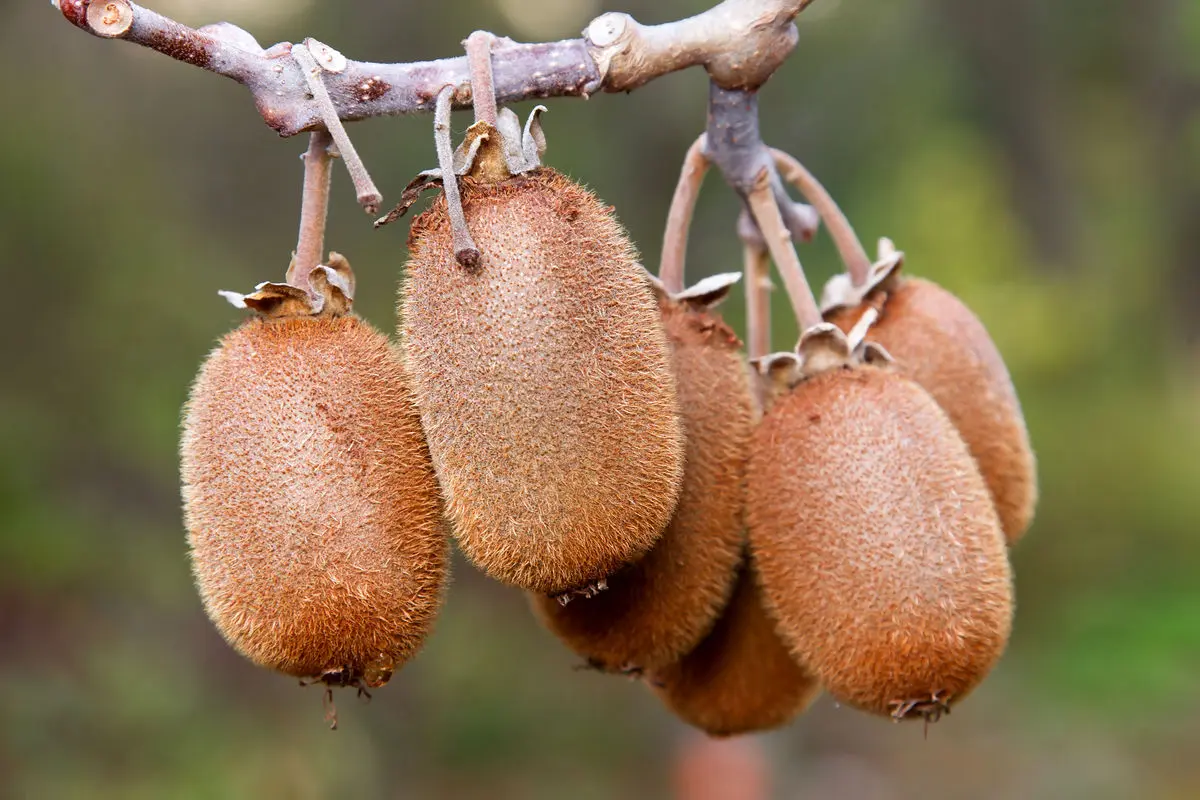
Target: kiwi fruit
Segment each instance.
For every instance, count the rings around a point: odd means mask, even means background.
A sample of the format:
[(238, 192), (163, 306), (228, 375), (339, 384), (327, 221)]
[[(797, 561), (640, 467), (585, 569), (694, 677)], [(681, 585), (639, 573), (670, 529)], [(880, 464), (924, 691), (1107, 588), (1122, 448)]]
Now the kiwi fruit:
[(777, 634), (775, 624), (765, 609), (752, 564), (746, 563), (741, 570), (730, 602), (707, 637), (693, 650), (676, 663), (648, 674), (648, 681), (664, 704), (685, 722), (714, 736), (725, 736), (773, 729), (785, 725), (807, 708), (820, 692), (820, 686), (813, 676), (796, 662)]
[[(778, 395), (757, 431), (749, 463), (747, 511), (750, 541), (767, 603), (790, 650), (839, 701), (898, 719), (915, 716), (935, 719), (974, 689), (1002, 655), (1010, 634), (1013, 609), (1012, 575), (999, 519), (977, 465), (945, 412), (921, 386), (892, 369), (847, 360), (812, 373), (802, 371), (790, 391)], [(829, 324), (807, 334), (802, 349), (826, 339), (846, 347), (843, 335)]]
[(713, 308), (739, 276), (717, 276), (718, 286), (701, 284), (674, 298), (655, 282), (663, 324), (672, 348), (672, 362), (686, 437), (686, 465), (679, 503), (663, 536), (647, 556), (609, 577), (607, 590), (588, 600), (563, 605), (546, 595), (532, 595), (532, 603), (547, 626), (573, 650), (598, 669), (628, 673), (654, 669), (674, 662), (695, 647), (711, 627), (731, 596), (744, 543), (744, 475), (755, 414), (749, 375), (738, 338)]
[(880, 315), (871, 330), (870, 339), (880, 344), (895, 358), (901, 371), (928, 391), (949, 416), (977, 462), (995, 502), (1007, 542), (1012, 546), (1025, 534), (1033, 518), (1038, 495), (1036, 464), (1022, 410), (1004, 360), (981, 322), (964, 303), (947, 290), (928, 280), (900, 276), (898, 263), (887, 274), (875, 276), (876, 282), (860, 303), (832, 307), (825, 318), (848, 332), (868, 308), (875, 308)]
[(181, 447), (182, 494), (194, 575), (206, 612), (229, 643), (252, 662), (283, 673), (336, 685), (381, 686), (416, 652), (434, 622), (447, 576), (448, 540), (442, 525), (439, 489), (403, 364), (383, 334), (349, 313), (347, 264), (334, 254), (331, 267), (318, 267), (311, 279), (325, 292), (315, 305), (307, 292), (285, 284), (262, 284), (254, 295), (230, 297), (261, 313), (225, 336), (203, 364), (185, 407)]
[(658, 541), (674, 510), (683, 474), (684, 441), (668, 345), (657, 308), (635, 250), (612, 211), (586, 189), (552, 169), (528, 164), (518, 175), (511, 172), (500, 130), (480, 121), (467, 132), (470, 146), (460, 182), (462, 208), (475, 248), (469, 261), (455, 245), (455, 229), (444, 192), (412, 223), (409, 239), (410, 256), (401, 290), (400, 331), (423, 425), (458, 545), (473, 562), (497, 580), (547, 595), (589, 590), (613, 572), (643, 556)]

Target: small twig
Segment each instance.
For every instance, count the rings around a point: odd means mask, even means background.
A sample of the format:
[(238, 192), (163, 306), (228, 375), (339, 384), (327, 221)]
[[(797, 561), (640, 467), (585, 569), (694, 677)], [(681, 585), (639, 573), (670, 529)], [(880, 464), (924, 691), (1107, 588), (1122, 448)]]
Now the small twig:
[(688, 235), (698, 195), (710, 163), (704, 152), (706, 138), (702, 133), (687, 151), (672, 201), (665, 230), (659, 272), (659, 278), (668, 292), (679, 293), (685, 289), (685, 266)]
[(755, 186), (747, 198), (751, 211), (783, 280), (801, 331), (821, 323), (822, 318), (792, 241), (792, 237), (783, 220), (770, 179), (770, 172), (764, 169), (759, 175)]
[(463, 210), (457, 179), (453, 166), (453, 151), (450, 133), (450, 118), (455, 86), (446, 86), (438, 93), (434, 124), (436, 149), (452, 231), (452, 239), (456, 259), (463, 267), (473, 270), (479, 266), (481, 255), (470, 235)]
[(768, 253), (761, 239), (761, 235), (748, 212), (744, 211), (739, 217), (738, 232), (743, 244), (744, 289), (746, 293), (748, 358), (753, 359), (761, 358), (771, 352), (770, 292), (774, 289), (770, 279)]
[(330, 152), (333, 140), (328, 131), (319, 130), (311, 133), (308, 148), (302, 157), (304, 164), (304, 178), (298, 241), (294, 260), (287, 279), (290, 284), (313, 294), (309, 279), (310, 274), (321, 262), (324, 256), (324, 237), (329, 201), (332, 172), (332, 156)]
[(483, 121), (495, 128), (497, 124), (497, 105), (493, 72), (491, 47), (495, 36), (488, 31), (475, 31), (464, 41), (471, 79), (471, 88), (476, 122)]
[(339, 152), (347, 167), (355, 188), (359, 205), (370, 215), (378, 214), (382, 198), (344, 128), (324, 82), (324, 67), (320, 66), (309, 50), (309, 40), (302, 45), (294, 46), (290, 52), (300, 66), (321, 117), (337, 145)]
[(796, 159), (787, 153), (777, 149), (770, 149), (776, 164), (784, 179), (797, 188), (817, 211), (834, 241), (854, 287), (860, 287), (866, 284), (872, 263), (851, 224), (836, 202), (815, 176)]

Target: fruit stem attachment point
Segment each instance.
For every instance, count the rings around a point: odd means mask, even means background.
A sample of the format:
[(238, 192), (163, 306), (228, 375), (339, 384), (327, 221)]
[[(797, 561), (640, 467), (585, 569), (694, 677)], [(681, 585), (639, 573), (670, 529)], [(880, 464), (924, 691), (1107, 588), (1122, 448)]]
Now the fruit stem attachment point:
[(299, 233), (295, 256), (287, 277), (288, 283), (307, 292), (310, 296), (316, 296), (308, 277), (324, 257), (324, 237), (329, 201), (332, 170), (332, 156), (330, 149), (335, 142), (327, 130), (316, 130), (311, 133), (308, 148), (302, 156), (304, 164), (304, 178)]
[(352, 143), (339, 116), (338, 111), (324, 83), (323, 68), (316, 60), (310, 51), (309, 39), (304, 44), (292, 46), (291, 53), (306, 81), (323, 123), (332, 136), (351, 176), (359, 204), (368, 215), (377, 215), (382, 201), (382, 197)]
[(495, 37), (491, 32), (476, 30), (464, 41), (468, 62), (473, 104), (476, 122), (485, 122), (493, 127), (497, 127), (497, 106), (492, 65), (491, 47)]
[(705, 153), (706, 136), (702, 133), (688, 149), (671, 204), (665, 231), (659, 273), (659, 279), (670, 294), (677, 294), (685, 290), (685, 266), (688, 235), (700, 189), (711, 162)]
[(788, 153), (772, 148), (771, 153), (783, 179), (794, 186), (817, 211), (834, 241), (854, 287), (864, 286), (868, 280), (872, 263), (851, 224), (837, 203), (816, 177), (796, 159)]
[(792, 235), (783, 219), (771, 181), (771, 171), (764, 167), (756, 178), (753, 189), (746, 195), (751, 213), (760, 230), (784, 283), (801, 331), (805, 331), (823, 321), (792, 240)]
[(469, 270), (474, 270), (479, 266), (481, 255), (470, 235), (466, 222), (453, 163), (453, 152), (450, 128), (450, 119), (455, 89), (454, 85), (445, 85), (437, 96), (434, 125), (435, 144), (452, 231), (452, 240), (457, 262)]
[(746, 296), (748, 358), (757, 360), (771, 352), (770, 292), (773, 288), (769, 272), (769, 255), (762, 241), (761, 236), (748, 212), (743, 211), (738, 220), (738, 232), (743, 244), (744, 285)]

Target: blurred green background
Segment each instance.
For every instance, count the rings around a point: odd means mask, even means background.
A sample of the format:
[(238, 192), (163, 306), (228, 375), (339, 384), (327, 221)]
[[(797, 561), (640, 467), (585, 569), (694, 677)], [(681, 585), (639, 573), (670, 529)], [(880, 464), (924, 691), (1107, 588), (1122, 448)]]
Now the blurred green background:
[[(43, 798), (374, 797), (604, 798), (669, 796), (674, 755), (689, 735), (636, 683), (571, 669), (578, 661), (537, 626), (522, 597), (458, 563), (447, 607), (425, 651), (368, 705), (340, 696), (341, 730), (331, 734), (322, 722), (320, 691), (254, 668), (226, 646), (205, 618), (189, 575), (176, 481), (179, 410), (200, 360), (242, 316), (215, 293), (282, 277), (296, 233), (303, 137), (282, 141), (263, 125), (239, 85), (133, 46), (94, 39), (66, 24), (44, 0), (6, 3), (1, 52), (0, 225), (6, 310), (0, 317), (4, 356), (0, 400), (0, 796)], [(891, 3), (820, 0), (802, 15), (798, 51), (760, 94), (765, 138), (802, 158), (829, 186), (867, 241), (888, 234), (908, 253), (908, 271), (935, 279), (965, 299), (990, 328), (1013, 373), (1040, 461), (1042, 500), (1032, 533), (1014, 552), (1020, 605), (1011, 650), (980, 691), (923, 737), (920, 725), (893, 725), (823, 700), (788, 729), (762, 738), (776, 797), (1200, 798), (1200, 151), (1200, 4), (1193, 1), (915, 0)], [(468, 32), (481, 27), (522, 40), (574, 37), (601, 10), (627, 10), (647, 24), (702, 11), (706, 0), (451, 0), (439, 3), (157, 0), (151, 6), (195, 26), (225, 18), (251, 29), (264, 44), (312, 35), (361, 60), (416, 60), (453, 55)], [(548, 160), (613, 203), (652, 265), (681, 157), (705, 122), (705, 75), (692, 69), (629, 94), (550, 102)], [(355, 263), (362, 316), (390, 329), (407, 225), (372, 231), (339, 167), (327, 243)], [(434, 160), (428, 116), (361, 122), (350, 131), (387, 198)], [(713, 175), (705, 188), (691, 242), (690, 277), (740, 268), (735, 196)], [(816, 286), (839, 267), (827, 236), (800, 251)], [(775, 294), (775, 345), (790, 346), (796, 335), (782, 291)], [(739, 293), (725, 311), (740, 330), (744, 319)]]

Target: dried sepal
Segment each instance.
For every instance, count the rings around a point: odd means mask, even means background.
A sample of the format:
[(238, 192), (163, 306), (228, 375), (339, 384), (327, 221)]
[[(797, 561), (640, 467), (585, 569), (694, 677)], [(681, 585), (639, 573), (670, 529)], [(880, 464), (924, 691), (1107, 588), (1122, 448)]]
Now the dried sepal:
[(522, 137), (522, 150), (528, 171), (542, 165), (542, 160), (547, 148), (547, 140), (540, 121), (541, 114), (548, 110), (544, 105), (538, 105), (531, 112), (525, 125)]
[(880, 367), (891, 365), (894, 360), (884, 347), (864, 339), (875, 318), (874, 314), (865, 314), (859, 325), (848, 334), (830, 323), (821, 323), (811, 327), (803, 333), (795, 351), (775, 353), (750, 361), (759, 379), (763, 407), (767, 410), (779, 396), (788, 392), (799, 383), (831, 370), (853, 367), (864, 364)]
[(881, 238), (879, 243), (877, 260), (871, 267), (866, 283), (861, 286), (854, 286), (849, 275), (844, 273), (833, 276), (826, 284), (822, 291), (821, 304), (822, 315), (839, 308), (857, 306), (869, 295), (878, 289), (889, 292), (899, 278), (904, 259), (904, 253), (896, 249), (891, 239)]
[(443, 177), (440, 169), (434, 168), (422, 172), (412, 179), (402, 192), (400, 200), (396, 206), (385, 215), (374, 222), (374, 227), (379, 228), (391, 223), (404, 216), (411, 207), (419, 198), (422, 193), (428, 190), (441, 187), (443, 182)]
[(895, 364), (896, 360), (881, 344), (874, 342), (864, 342), (861, 346), (858, 352), (861, 363), (871, 366), (880, 367), (887, 367)]
[(497, 183), (511, 177), (503, 133), (495, 127), (485, 122), (479, 121), (470, 126), (455, 153), (454, 168), (456, 175), (469, 176), (478, 181), (488, 183)]
[(523, 130), (516, 113), (506, 107), (498, 112), (496, 127), (484, 122), (477, 122), (468, 128), (463, 140), (455, 150), (453, 163), (456, 176), (469, 176), (482, 182), (495, 183), (513, 176), (525, 174), (542, 166), (541, 157), (546, 149), (546, 138), (540, 123), (540, 115), (548, 109), (539, 105), (531, 111)]
[(740, 272), (723, 273), (707, 277), (681, 292), (675, 293), (670, 292), (658, 277), (646, 271), (645, 277), (657, 297), (667, 299), (672, 302), (684, 305), (699, 311), (705, 311), (714, 308), (726, 299), (731, 288), (741, 280), (742, 276)]
[(848, 337), (836, 326), (826, 323), (820, 323), (804, 331), (797, 346), (797, 353), (800, 358), (800, 378), (809, 378), (826, 371), (853, 365), (855, 359)]
[(336, 317), (346, 315), (352, 310), (355, 282), (354, 274), (347, 259), (339, 253), (331, 252), (327, 264), (317, 266), (309, 275), (311, 293), (293, 284), (296, 262), (294, 256), (289, 266), (286, 283), (264, 282), (257, 285), (254, 292), (246, 294), (223, 290), (217, 293), (237, 308), (247, 308), (268, 319), (282, 319), (309, 316)]

